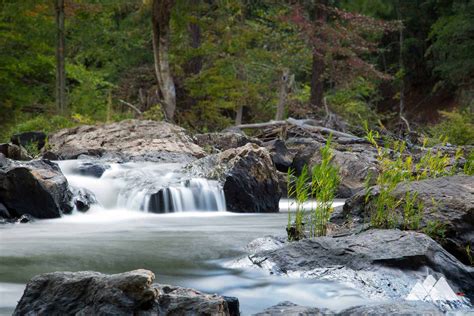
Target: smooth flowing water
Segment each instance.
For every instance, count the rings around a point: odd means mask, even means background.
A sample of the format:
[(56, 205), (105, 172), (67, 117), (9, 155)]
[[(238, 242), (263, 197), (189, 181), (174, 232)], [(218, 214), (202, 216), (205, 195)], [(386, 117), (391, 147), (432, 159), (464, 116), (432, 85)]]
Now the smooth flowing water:
[[(182, 199), (189, 205), (182, 208), (183, 212), (164, 214), (153, 214), (142, 208), (152, 191), (147, 183), (161, 171), (161, 176), (169, 174), (169, 166), (154, 166), (154, 171), (144, 171), (151, 166), (144, 166), (142, 171), (136, 169), (128, 175), (121, 173), (108, 178), (107, 172), (99, 179), (69, 174), (63, 163), (63, 168), (71, 185), (86, 187), (95, 193), (101, 205), (94, 206), (85, 214), (77, 213), (52, 220), (43, 220), (28, 224), (9, 224), (0, 227), (0, 314), (11, 314), (24, 289), (26, 282), (34, 275), (46, 272), (92, 270), (107, 273), (117, 273), (140, 268), (149, 269), (155, 273), (157, 282), (195, 288), (207, 292), (239, 297), (242, 313), (248, 315), (285, 300), (304, 305), (330, 308), (336, 310), (367, 303), (357, 290), (336, 282), (296, 279), (272, 276), (257, 269), (230, 269), (226, 263), (245, 254), (244, 248), (247, 243), (256, 238), (272, 234), (283, 234), (287, 222), (286, 205), (281, 205), (282, 212), (271, 214), (235, 214), (222, 211), (220, 196), (222, 192), (217, 192), (215, 184), (197, 180), (210, 196), (216, 196), (215, 201), (209, 204), (216, 206), (214, 212), (190, 211), (186, 208), (200, 208), (205, 202), (200, 198), (189, 200), (194, 193)], [(191, 187), (191, 192), (199, 192), (198, 185)], [(112, 166), (109, 173), (118, 171)], [(138, 192), (142, 192), (141, 199), (137, 198)], [(133, 166), (122, 166), (122, 170)], [(160, 177), (155, 181), (165, 181)], [(179, 180), (172, 183), (184, 183)], [(177, 184), (174, 188), (183, 187)]]

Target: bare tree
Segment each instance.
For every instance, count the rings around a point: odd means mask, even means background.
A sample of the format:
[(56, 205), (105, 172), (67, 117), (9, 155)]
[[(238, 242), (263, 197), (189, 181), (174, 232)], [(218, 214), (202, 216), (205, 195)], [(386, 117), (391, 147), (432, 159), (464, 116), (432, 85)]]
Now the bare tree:
[(280, 85), (279, 98), (275, 120), (282, 120), (284, 115), (285, 106), (287, 102), (288, 96), (289, 93), (294, 80), (293, 76), (290, 76), (290, 72), (288, 68), (284, 68), (286, 69), (283, 69), (282, 75), (280, 79)]
[(170, 22), (171, 10), (174, 4), (174, 0), (153, 0), (152, 9), (153, 48), (155, 64), (155, 70), (159, 89), (165, 114), (167, 120), (173, 121), (176, 108), (176, 95), (175, 86), (171, 72), (169, 58), (170, 34)]
[[(323, 108), (324, 86), (324, 73), (325, 67), (324, 58), (324, 54), (321, 50), (314, 46), (313, 50), (312, 63), (311, 83), (310, 104), (318, 108)], [(328, 5), (327, 4), (327, 0), (321, 0), (317, 1), (314, 10), (313, 22), (317, 30), (321, 28), (325, 24), (327, 19), (327, 12), (324, 6)], [(322, 31), (319, 31), (317, 36), (321, 37), (324, 36)], [(319, 40), (324, 41), (324, 38)]]
[(56, 0), (55, 3), (56, 21), (57, 33), (56, 56), (56, 101), (58, 110), (63, 114), (66, 109), (66, 82), (65, 59), (65, 21), (64, 4), (64, 0)]

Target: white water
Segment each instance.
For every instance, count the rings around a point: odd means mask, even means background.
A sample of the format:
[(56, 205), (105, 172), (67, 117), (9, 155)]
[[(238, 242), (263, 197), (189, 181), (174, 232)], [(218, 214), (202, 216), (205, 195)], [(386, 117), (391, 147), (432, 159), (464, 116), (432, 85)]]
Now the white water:
[(93, 192), (100, 205), (105, 209), (121, 209), (159, 213), (199, 211), (226, 211), (224, 194), (220, 184), (216, 181), (199, 178), (188, 178), (180, 172), (181, 164), (133, 163), (118, 164), (113, 162), (100, 178), (89, 176), (79, 175), (76, 169), (81, 160), (58, 161), (61, 170), (67, 178), (70, 185), (79, 188), (85, 188)]
[[(337, 282), (287, 278), (272, 276), (261, 270), (228, 267), (227, 263), (245, 254), (245, 245), (254, 239), (268, 235), (284, 234), (288, 218), (286, 211), (294, 209), (291, 201), (283, 200), (280, 205), (281, 212), (270, 214), (237, 214), (217, 211), (225, 210), (225, 202), (220, 188), (217, 183), (201, 179), (185, 180), (179, 172), (180, 164), (154, 164), (148, 163), (112, 164), (100, 179), (74, 174), (76, 161), (63, 161), (59, 164), (71, 185), (88, 189), (95, 194), (99, 204), (93, 205), (87, 213), (77, 213), (52, 220), (42, 220), (27, 224), (0, 225), (0, 315), (10, 315), (22, 294), (26, 282), (35, 275), (46, 272), (91, 270), (106, 273), (118, 273), (140, 268), (148, 269), (156, 273), (156, 282), (195, 288), (205, 292), (239, 297), (243, 315), (248, 315), (285, 300), (308, 306), (326, 307), (337, 311), (352, 306), (368, 303), (358, 290)], [(175, 213), (165, 214), (154, 214), (147, 209), (150, 196), (162, 187), (170, 188), (168, 198), (175, 207)]]

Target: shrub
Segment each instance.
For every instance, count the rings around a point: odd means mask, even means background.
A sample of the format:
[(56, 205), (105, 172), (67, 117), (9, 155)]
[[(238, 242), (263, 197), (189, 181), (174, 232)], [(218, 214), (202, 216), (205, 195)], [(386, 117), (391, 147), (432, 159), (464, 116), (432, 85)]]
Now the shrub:
[(446, 137), (449, 142), (456, 145), (474, 145), (474, 115), (467, 110), (462, 112), (457, 111), (449, 112), (442, 111), (440, 112), (444, 120), (438, 124), (430, 128), (430, 133), (434, 138), (438, 139)]

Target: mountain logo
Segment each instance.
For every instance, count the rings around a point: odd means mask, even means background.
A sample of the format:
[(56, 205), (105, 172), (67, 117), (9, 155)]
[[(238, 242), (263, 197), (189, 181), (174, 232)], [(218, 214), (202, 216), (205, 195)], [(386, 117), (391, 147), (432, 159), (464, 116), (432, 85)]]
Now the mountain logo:
[(442, 277), (437, 280), (431, 275), (427, 277), (422, 284), (418, 281), (407, 296), (406, 299), (409, 300), (436, 301), (461, 301), (460, 299), (452, 289), (449, 285), (444, 277)]

